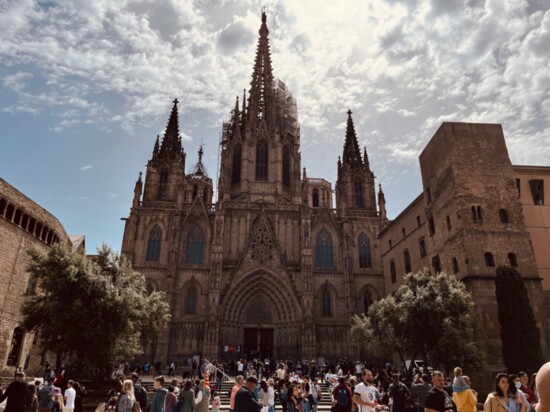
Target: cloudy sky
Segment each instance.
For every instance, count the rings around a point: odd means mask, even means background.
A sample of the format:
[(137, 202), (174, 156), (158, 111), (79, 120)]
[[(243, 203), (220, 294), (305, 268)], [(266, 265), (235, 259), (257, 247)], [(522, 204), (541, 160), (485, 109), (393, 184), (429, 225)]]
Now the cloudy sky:
[(134, 182), (149, 158), (157, 133), (163, 133), (174, 97), (181, 101), (180, 123), (190, 169), (200, 143), (204, 142), (208, 169), (215, 178), (219, 133), (237, 94), (249, 86), (262, 6), (267, 9), (274, 74), (286, 82), (297, 99), (302, 136), (302, 160), (310, 175), (335, 181), (337, 156), (341, 153), (347, 109), (352, 109), (360, 143), (367, 146), (373, 171), (385, 189), (390, 217), (395, 217), (421, 190), (417, 156), (442, 121), (502, 122), (513, 163), (550, 165), (550, 0), (195, 0), (161, 0), (139, 1), (117, 0), (0, 0), (0, 175), (58, 217), (70, 233), (86, 234), (88, 252), (104, 241), (119, 251), (123, 228), (120, 218), (128, 215)]

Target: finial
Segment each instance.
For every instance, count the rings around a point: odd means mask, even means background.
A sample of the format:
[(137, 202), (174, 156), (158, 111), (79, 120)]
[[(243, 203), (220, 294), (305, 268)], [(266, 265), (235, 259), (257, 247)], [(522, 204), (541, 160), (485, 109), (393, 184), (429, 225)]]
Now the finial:
[(173, 102), (176, 106), (178, 104), (178, 100), (176, 97)]
[(265, 13), (266, 9), (264, 5), (262, 8), (262, 23), (265, 24), (266, 24), (266, 11)]
[(199, 158), (199, 162), (203, 161), (202, 160), (203, 150), (203, 146), (202, 143), (198, 152)]
[(348, 116), (351, 116), (352, 114), (352, 112), (349, 108), (347, 112)]

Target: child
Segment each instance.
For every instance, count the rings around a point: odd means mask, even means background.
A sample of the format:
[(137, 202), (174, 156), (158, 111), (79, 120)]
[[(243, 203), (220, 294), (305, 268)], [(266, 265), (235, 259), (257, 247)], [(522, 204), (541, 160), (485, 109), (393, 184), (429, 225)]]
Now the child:
[(214, 391), (212, 395), (212, 405), (211, 412), (220, 412), (221, 402), (220, 398), (218, 395), (217, 391)]
[(469, 389), (469, 387), (466, 383), (463, 376), (461, 367), (455, 367), (454, 370), (454, 377), (452, 385), (453, 389), (453, 392), (462, 392), (467, 389)]

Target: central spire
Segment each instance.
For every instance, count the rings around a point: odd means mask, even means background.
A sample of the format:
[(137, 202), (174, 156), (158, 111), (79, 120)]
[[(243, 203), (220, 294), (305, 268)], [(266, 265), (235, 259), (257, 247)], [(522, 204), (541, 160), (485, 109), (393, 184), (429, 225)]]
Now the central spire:
[(178, 108), (177, 106), (178, 100), (176, 99), (172, 102), (174, 103), (168, 122), (160, 148), (159, 153), (160, 157), (163, 157), (172, 159), (176, 158), (182, 154), (183, 150), (182, 148), (181, 137), (179, 133)]
[(262, 23), (259, 32), (259, 37), (256, 54), (251, 83), (250, 94), (247, 111), (248, 119), (254, 129), (261, 120), (265, 120), (268, 126), (271, 126), (274, 121), (274, 112), (275, 106), (274, 101), (273, 78), (269, 43), (268, 38), (269, 31), (266, 23), (267, 17), (264, 9), (261, 18)]
[(344, 164), (351, 167), (362, 166), (363, 164), (360, 150), (358, 142), (352, 117), (352, 113), (349, 109), (347, 113), (348, 114), (346, 136), (342, 160)]

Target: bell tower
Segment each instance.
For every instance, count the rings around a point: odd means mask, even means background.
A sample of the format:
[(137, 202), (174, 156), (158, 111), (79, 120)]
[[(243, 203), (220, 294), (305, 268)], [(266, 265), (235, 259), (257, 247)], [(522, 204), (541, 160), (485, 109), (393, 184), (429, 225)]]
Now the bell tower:
[(273, 76), (266, 15), (263, 11), (251, 83), (247, 100), (243, 94), (242, 108), (238, 96), (230, 117), (230, 121), (224, 124), (222, 144), (221, 169), (219, 187), (220, 199), (227, 201), (232, 199), (274, 203), (278, 202), (300, 204), (301, 200), (301, 159), (299, 149), (300, 134), (297, 114), (296, 101), (284, 83)]
[(352, 111), (348, 110), (348, 116), (345, 141), (342, 158), (338, 160), (338, 177), (336, 185), (336, 198), (337, 208), (342, 212), (351, 209), (360, 210), (371, 212), (375, 217), (377, 210), (375, 192), (374, 175), (370, 168), (368, 155), (365, 147), (362, 157), (352, 117)]
[(182, 185), (185, 173), (185, 161), (186, 155), (183, 148), (179, 129), (177, 99), (172, 103), (174, 103), (164, 135), (161, 144), (158, 135), (153, 151), (152, 156), (147, 165), (145, 182), (143, 194), (143, 201), (162, 201), (175, 202), (177, 197), (177, 188)]

